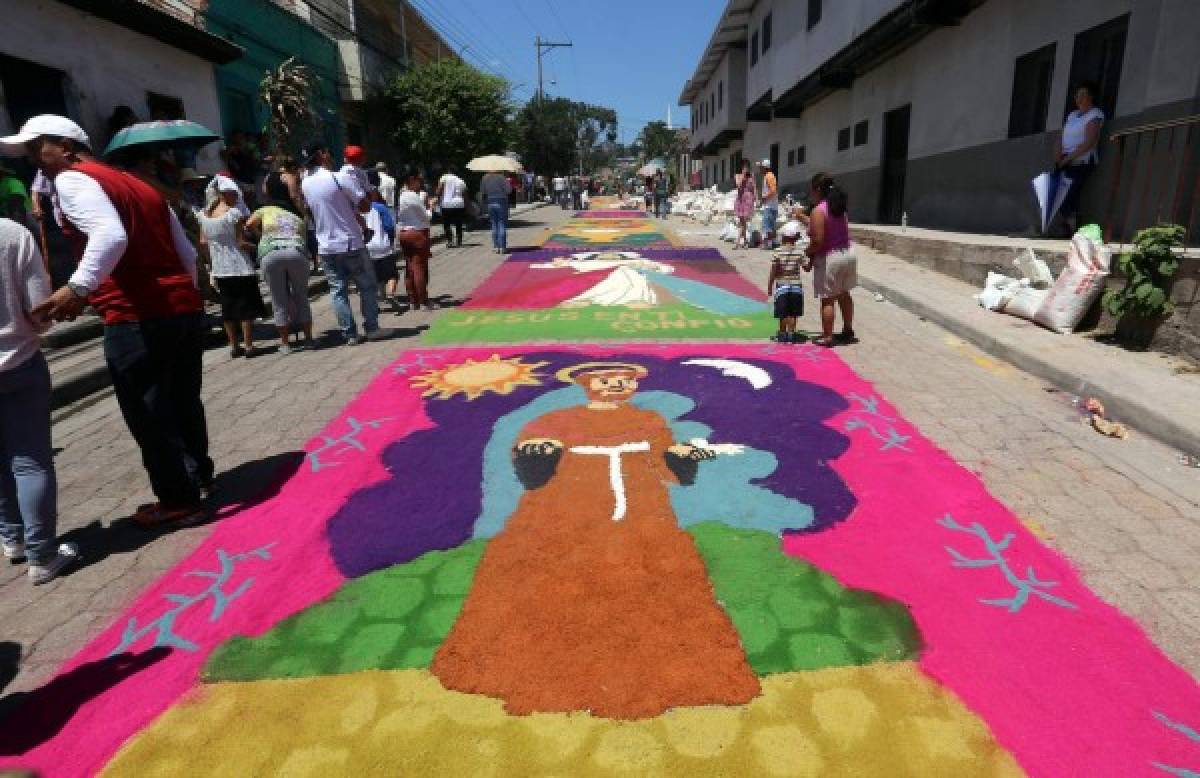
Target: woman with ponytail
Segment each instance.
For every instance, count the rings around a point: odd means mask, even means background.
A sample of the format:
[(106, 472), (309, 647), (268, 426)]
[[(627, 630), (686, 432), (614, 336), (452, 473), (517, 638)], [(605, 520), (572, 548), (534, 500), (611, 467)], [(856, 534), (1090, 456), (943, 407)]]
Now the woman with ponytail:
[[(857, 284), (856, 256), (851, 252), (847, 211), (848, 200), (846, 194), (827, 173), (818, 173), (811, 181), (810, 200), (812, 204), (809, 231), (810, 243), (805, 253), (811, 258), (807, 266), (814, 271), (814, 292), (821, 302), (822, 337), (816, 341), (819, 345), (831, 346), (836, 342), (856, 342), (853, 326), (854, 304), (850, 292)], [(833, 333), (835, 301), (842, 313), (843, 331), (835, 337)]]

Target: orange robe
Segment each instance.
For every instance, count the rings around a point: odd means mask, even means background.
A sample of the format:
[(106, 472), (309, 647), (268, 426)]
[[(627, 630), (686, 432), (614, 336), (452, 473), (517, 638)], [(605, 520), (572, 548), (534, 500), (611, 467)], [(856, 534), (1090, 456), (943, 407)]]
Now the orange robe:
[[(674, 440), (665, 420), (657, 413), (623, 405), (609, 411), (578, 407), (552, 412), (528, 424), (517, 439), (552, 438), (565, 444), (555, 474), (544, 486), (526, 492), (504, 530), (489, 542), (457, 622), (435, 656), (431, 669), (448, 689), (502, 698), (511, 713), (584, 710), (615, 719), (655, 716), (672, 707), (749, 702), (760, 690), (731, 621), (716, 602), (703, 562), (690, 537), (678, 527), (666, 486), (676, 481), (663, 456)], [(613, 520), (617, 505), (609, 456), (571, 451), (578, 447), (608, 447), (647, 444), (649, 449), (621, 455), (620, 466), (626, 502), (623, 518)]]

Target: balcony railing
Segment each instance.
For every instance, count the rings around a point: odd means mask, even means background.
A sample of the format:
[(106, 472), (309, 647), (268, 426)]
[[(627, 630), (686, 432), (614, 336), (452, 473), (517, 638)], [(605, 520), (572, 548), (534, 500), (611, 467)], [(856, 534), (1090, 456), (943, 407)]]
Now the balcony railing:
[(168, 14), (190, 25), (202, 28), (204, 27), (204, 13), (208, 4), (207, 0), (139, 0), (142, 4)]
[(1185, 241), (1190, 247), (1200, 243), (1200, 226), (1196, 223), (1200, 212), (1200, 114), (1178, 119), (1134, 127), (1114, 133), (1109, 138), (1117, 146), (1115, 167), (1108, 199), (1105, 222), (1105, 240), (1120, 243), (1128, 242), (1137, 230), (1163, 222), (1181, 224), (1187, 231)]

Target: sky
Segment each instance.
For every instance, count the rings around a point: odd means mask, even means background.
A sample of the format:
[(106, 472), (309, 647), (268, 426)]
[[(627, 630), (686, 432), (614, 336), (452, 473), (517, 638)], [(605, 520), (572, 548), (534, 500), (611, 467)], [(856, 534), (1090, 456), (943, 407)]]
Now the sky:
[(503, 76), (514, 86), (514, 100), (523, 104), (537, 91), (535, 36), (555, 42), (572, 42), (573, 47), (552, 49), (543, 56), (544, 93), (613, 108), (618, 112), (621, 142), (630, 143), (649, 120), (665, 120), (669, 104), (674, 126), (689, 126), (688, 109), (675, 104), (684, 85), (691, 76), (726, 0), (409, 0), (411, 4), (443, 35), (463, 58), (482, 69)]

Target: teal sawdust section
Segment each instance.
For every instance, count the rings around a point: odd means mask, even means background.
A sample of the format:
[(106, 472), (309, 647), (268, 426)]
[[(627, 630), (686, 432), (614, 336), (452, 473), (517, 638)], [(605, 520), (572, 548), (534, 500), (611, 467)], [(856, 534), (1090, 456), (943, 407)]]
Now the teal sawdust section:
[(706, 564), (718, 599), (735, 625), (754, 671), (759, 675), (916, 658), (921, 646), (920, 636), (906, 606), (865, 591), (847, 589), (831, 576), (808, 563), (782, 553), (778, 535), (757, 530), (735, 529), (716, 522), (705, 522), (689, 529)]
[(214, 651), (201, 674), (207, 682), (309, 677), (376, 669), (426, 668), (457, 618), (487, 541), (473, 541), (453, 550), (427, 553), (416, 559), (349, 581), (328, 599), (290, 617), (259, 638), (235, 637)]
[[(208, 682), (310, 677), (375, 669), (426, 668), (456, 619), (488, 541), (480, 539), (450, 551), (428, 553), (415, 560), (351, 580), (327, 600), (298, 613), (259, 638), (234, 638), (213, 652), (201, 676)], [(920, 639), (906, 607), (869, 593), (847, 589), (830, 576), (807, 563), (782, 554), (778, 536), (765, 531), (735, 529), (714, 521), (688, 528), (705, 562), (717, 597), (736, 627), (753, 669), (758, 675), (913, 658), (919, 653)]]

